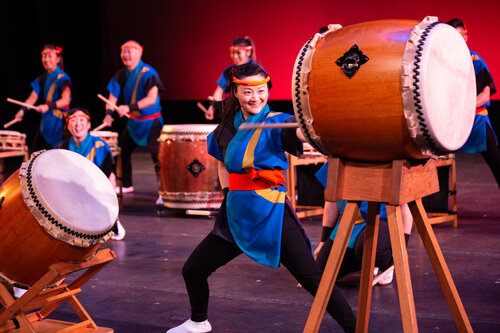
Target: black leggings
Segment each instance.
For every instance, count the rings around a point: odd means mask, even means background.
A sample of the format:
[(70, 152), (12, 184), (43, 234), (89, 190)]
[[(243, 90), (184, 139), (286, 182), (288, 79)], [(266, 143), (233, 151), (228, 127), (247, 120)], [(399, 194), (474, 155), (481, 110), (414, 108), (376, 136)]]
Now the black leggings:
[[(375, 261), (375, 266), (380, 268), (382, 271), (388, 268), (392, 263), (392, 252), (387, 220), (380, 220)], [(356, 241), (354, 248), (347, 248), (338, 275), (339, 279), (347, 275), (347, 274), (361, 270), (363, 251), (365, 236), (365, 229), (363, 229)], [(321, 249), (317, 256), (317, 262), (320, 268), (324, 271), (333, 243), (334, 242), (329, 237)]]
[(500, 150), (497, 144), (493, 130), (488, 126), (486, 126), (486, 138), (487, 150), (480, 153), (484, 159), (491, 170), (496, 180), (497, 184), (500, 189)]
[[(123, 187), (128, 187), (132, 186), (132, 170), (131, 155), (137, 145), (130, 135), (126, 126), (120, 137), (119, 141), (119, 145), (121, 148), (122, 170), (122, 175)], [(158, 177), (159, 168), (160, 168), (158, 157), (159, 144), (158, 139), (161, 133), (162, 126), (159, 120), (155, 119), (149, 134), (148, 141), (148, 149), (150, 153), (155, 167), (155, 171)]]
[[(194, 250), (184, 265), (182, 271), (191, 305), (191, 319), (198, 322), (206, 320), (207, 316), (209, 296), (209, 289), (207, 278), (214, 272), (242, 253), (241, 249), (235, 244), (220, 237), (210, 233)], [(308, 292), (315, 296), (322, 274), (314, 259), (309, 245), (302, 231), (286, 207), (283, 225), (280, 261), (287, 269)], [(341, 291), (335, 286), (327, 307), (328, 313), (339, 323), (346, 332), (354, 332), (356, 320), (351, 308)]]

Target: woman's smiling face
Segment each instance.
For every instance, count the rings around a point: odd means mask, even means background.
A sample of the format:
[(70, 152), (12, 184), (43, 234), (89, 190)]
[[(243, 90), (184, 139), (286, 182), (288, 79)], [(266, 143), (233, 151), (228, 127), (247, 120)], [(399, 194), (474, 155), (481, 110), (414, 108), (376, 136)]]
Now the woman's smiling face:
[[(235, 91), (235, 96), (238, 100), (242, 110), (244, 119), (247, 119), (250, 115), (254, 115), (259, 113), (263, 109), (267, 103), (269, 95), (269, 92), (267, 83), (255, 86), (244, 85), (238, 84)], [(264, 76), (259, 74), (242, 78), (241, 80), (246, 81), (262, 81), (266, 78)]]

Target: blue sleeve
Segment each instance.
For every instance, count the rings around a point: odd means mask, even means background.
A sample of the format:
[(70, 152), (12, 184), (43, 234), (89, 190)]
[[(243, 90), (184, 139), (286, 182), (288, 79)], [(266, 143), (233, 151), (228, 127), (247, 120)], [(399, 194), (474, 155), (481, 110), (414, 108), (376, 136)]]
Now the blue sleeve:
[(325, 189), (327, 185), (327, 184), (328, 162), (326, 162), (317, 172), (315, 175), (315, 176), (322, 185)]
[(40, 86), (38, 78), (36, 79), (32, 82), (31, 81), (31, 86), (33, 90), (39, 97), (40, 93)]
[(107, 89), (114, 97), (118, 98), (120, 97), (121, 89), (120, 85), (119, 84), (115, 79), (113, 76), (110, 81), (107, 87)]
[(223, 72), (217, 80), (216, 83), (220, 88), (224, 89), (225, 85), (226, 87), (227, 81), (225, 77)]
[(224, 158), (222, 150), (214, 136), (213, 132), (207, 136), (207, 148), (209, 155), (213, 156), (213, 157), (222, 162), (224, 162)]

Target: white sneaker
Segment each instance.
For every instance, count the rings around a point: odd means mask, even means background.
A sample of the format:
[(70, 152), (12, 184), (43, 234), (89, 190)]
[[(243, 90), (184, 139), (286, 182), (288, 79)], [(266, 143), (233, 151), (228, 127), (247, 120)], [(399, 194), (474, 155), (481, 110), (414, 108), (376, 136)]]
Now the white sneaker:
[(117, 231), (111, 238), (113, 240), (121, 240), (125, 237), (126, 233), (126, 231), (122, 225), (121, 224), (119, 220), (118, 219), (116, 223)]
[(157, 206), (163, 206), (163, 202), (164, 203), (162, 199), (162, 197), (160, 194), (159, 196), (155, 203)]
[(14, 295), (15, 298), (19, 298), (27, 292), (27, 289), (20, 288), (16, 287), (13, 287), (13, 291)]
[(378, 281), (378, 285), (383, 285), (381, 286), (387, 285), (392, 283), (394, 275), (394, 266), (391, 266), (385, 271), (380, 274), (382, 274), (386, 273), (387, 274)]
[(202, 322), (195, 322), (190, 319), (189, 319), (180, 325), (175, 327), (168, 330), (167, 333), (204, 333), (211, 332), (212, 328), (208, 320), (206, 320)]
[[(122, 187), (122, 192), (123, 194), (130, 193), (134, 192), (134, 187), (132, 186), (128, 187)], [(118, 185), (115, 190), (118, 195), (120, 193), (120, 189)]]

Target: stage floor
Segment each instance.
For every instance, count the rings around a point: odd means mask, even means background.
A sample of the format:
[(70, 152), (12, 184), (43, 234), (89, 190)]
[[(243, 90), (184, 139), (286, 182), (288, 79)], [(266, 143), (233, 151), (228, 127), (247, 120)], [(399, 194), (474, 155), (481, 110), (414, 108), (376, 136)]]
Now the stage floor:
[[(182, 265), (195, 247), (213, 227), (212, 218), (187, 216), (179, 212), (170, 212), (167, 217), (159, 217), (154, 205), (158, 188), (149, 154), (138, 150), (134, 155), (134, 193), (125, 195), (125, 206), (119, 216), (128, 233), (123, 241), (109, 241), (103, 246), (112, 248), (118, 257), (84, 287), (79, 299), (98, 326), (112, 327), (117, 332), (163, 332), (187, 319), (190, 313), (188, 299), (181, 274)], [(435, 225), (434, 230), (465, 308), (475, 332), (500, 332), (500, 208), (499, 204), (500, 192), (490, 171), (479, 155), (469, 155), (458, 153), (457, 158), (458, 228), (453, 228), (450, 223)], [(258, 332), (302, 332), (313, 300), (307, 292), (296, 287), (297, 283), (284, 268), (274, 269), (261, 266), (242, 255), (211, 276), (209, 280), (211, 291), (209, 318), (215, 332), (253, 333)], [(408, 248), (409, 258), (419, 330), (423, 332), (457, 332), (455, 325), (418, 234), (413, 231)], [(369, 332), (402, 332), (402, 326), (395, 279), (391, 285), (373, 287)], [(304, 219), (304, 226), (315, 247), (318, 243), (321, 231), (321, 218)], [(339, 284), (356, 313), (358, 298), (358, 282)], [(320, 332), (342, 332), (340, 326), (326, 314)], [(54, 318), (71, 321), (76, 318), (69, 307), (63, 306), (56, 311)]]

